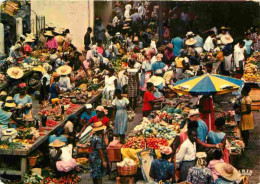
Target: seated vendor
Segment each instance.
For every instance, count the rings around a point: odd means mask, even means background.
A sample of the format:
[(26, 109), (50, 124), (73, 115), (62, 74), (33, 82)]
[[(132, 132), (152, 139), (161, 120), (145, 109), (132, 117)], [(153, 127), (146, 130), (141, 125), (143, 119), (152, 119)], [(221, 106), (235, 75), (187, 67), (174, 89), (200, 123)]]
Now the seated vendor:
[(68, 172), (75, 168), (77, 165), (76, 160), (72, 158), (73, 148), (73, 146), (74, 145), (70, 144), (66, 146), (66, 143), (58, 140), (55, 140), (55, 141), (49, 144), (50, 150), (50, 160), (52, 164), (51, 165), (60, 172)]
[(75, 133), (74, 129), (75, 129), (77, 125), (76, 122), (77, 124), (77, 119), (76, 115), (70, 115), (68, 118), (68, 119), (65, 125), (64, 126), (65, 135), (67, 136), (71, 143), (74, 139)]
[(26, 83), (21, 83), (17, 86), (19, 90), (19, 93), (14, 95), (14, 100), (16, 104), (16, 105), (20, 104), (23, 106), (21, 107), (25, 109), (25, 114), (28, 118), (32, 118), (33, 117), (32, 114), (31, 110), (32, 108), (32, 100), (31, 95), (30, 97), (27, 93), (27, 88)]
[(78, 137), (80, 137), (80, 136), (89, 125), (97, 122), (101, 121), (104, 126), (108, 127), (109, 125), (109, 121), (110, 121), (108, 117), (106, 116), (107, 112), (107, 110), (102, 106), (98, 106), (96, 109), (96, 116), (91, 117), (87, 124), (84, 125), (79, 134)]
[(87, 75), (83, 67), (84, 66), (80, 66), (80, 69), (77, 70), (75, 75), (73, 76), (71, 76), (71, 81), (77, 83), (77, 84), (81, 84), (84, 79), (86, 79)]
[(54, 37), (53, 33), (51, 31), (47, 31), (44, 35), (46, 38), (47, 36), (47, 40), (45, 46), (45, 47), (50, 50), (57, 50), (58, 46), (56, 39)]
[(55, 141), (55, 140), (59, 140), (63, 142), (67, 143), (68, 141), (67, 137), (64, 135), (63, 134), (64, 132), (64, 128), (59, 127), (59, 129), (58, 127), (55, 131), (55, 134), (49, 136), (49, 143), (51, 143)]
[(167, 161), (171, 158), (172, 154), (172, 150), (171, 147), (163, 146), (160, 147), (160, 152), (162, 157), (158, 159), (152, 161), (152, 162), (149, 175), (157, 182), (161, 183), (161, 182), (166, 184), (173, 183), (175, 180), (175, 172), (174, 163)]
[(16, 65), (20, 62), (23, 61), (24, 57), (22, 53), (20, 52), (21, 46), (22, 48), (21, 44), (17, 44), (19, 43), (15, 44), (15, 45), (11, 47), (9, 56), (13, 59), (13, 64)]
[(58, 84), (61, 92), (62, 91), (65, 92), (71, 90), (72, 88), (71, 82), (69, 77), (67, 76), (72, 72), (72, 68), (70, 66), (66, 65), (60, 67), (57, 69), (57, 73), (61, 76), (60, 77)]
[(81, 114), (80, 121), (81, 125), (83, 126), (87, 123), (88, 123), (90, 119), (94, 116), (96, 116), (96, 113), (93, 109), (92, 105), (90, 104), (86, 104), (85, 107), (86, 111)]
[(12, 114), (11, 110), (16, 107), (16, 103), (15, 105), (13, 98), (10, 96), (9, 95), (6, 99), (5, 103), (0, 106), (0, 131), (8, 128), (9, 126), (10, 128), (10, 124), (12, 120)]

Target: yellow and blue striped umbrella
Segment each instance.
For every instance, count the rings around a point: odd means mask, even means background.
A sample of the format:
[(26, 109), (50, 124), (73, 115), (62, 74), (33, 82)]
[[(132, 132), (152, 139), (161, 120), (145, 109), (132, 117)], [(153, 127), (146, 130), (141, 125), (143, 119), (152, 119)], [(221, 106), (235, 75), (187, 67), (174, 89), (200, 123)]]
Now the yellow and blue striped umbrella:
[(172, 89), (178, 93), (196, 95), (205, 95), (222, 94), (234, 91), (238, 89), (243, 86), (243, 81), (238, 79), (233, 78), (215, 74), (205, 74), (205, 75), (184, 79), (176, 82)]

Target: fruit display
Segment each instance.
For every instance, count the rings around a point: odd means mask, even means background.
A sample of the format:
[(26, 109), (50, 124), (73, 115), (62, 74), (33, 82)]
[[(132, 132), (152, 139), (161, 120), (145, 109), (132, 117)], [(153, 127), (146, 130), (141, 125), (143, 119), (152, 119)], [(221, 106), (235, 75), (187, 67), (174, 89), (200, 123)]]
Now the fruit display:
[(149, 148), (154, 149), (159, 149), (161, 145), (162, 146), (168, 146), (168, 141), (166, 139), (160, 138), (153, 138), (135, 137), (131, 137), (127, 139), (125, 144), (124, 144), (123, 148), (141, 149)]
[(244, 68), (244, 74), (242, 79), (247, 82), (260, 82), (260, 75), (258, 70), (260, 62), (260, 54), (259, 52), (255, 52), (253, 55), (246, 60)]
[(150, 124), (144, 129), (143, 133), (145, 137), (152, 137), (163, 138), (167, 140), (170, 140), (176, 137), (177, 134), (170, 127), (165, 126), (158, 124)]

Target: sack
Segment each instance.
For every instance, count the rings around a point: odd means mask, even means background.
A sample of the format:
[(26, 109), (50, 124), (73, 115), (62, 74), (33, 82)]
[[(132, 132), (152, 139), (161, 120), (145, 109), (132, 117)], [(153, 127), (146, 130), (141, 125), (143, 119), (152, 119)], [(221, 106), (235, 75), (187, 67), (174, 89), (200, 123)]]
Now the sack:
[(135, 114), (135, 113), (131, 108), (129, 109), (131, 110), (127, 111), (128, 119), (129, 122), (132, 122), (134, 118)]

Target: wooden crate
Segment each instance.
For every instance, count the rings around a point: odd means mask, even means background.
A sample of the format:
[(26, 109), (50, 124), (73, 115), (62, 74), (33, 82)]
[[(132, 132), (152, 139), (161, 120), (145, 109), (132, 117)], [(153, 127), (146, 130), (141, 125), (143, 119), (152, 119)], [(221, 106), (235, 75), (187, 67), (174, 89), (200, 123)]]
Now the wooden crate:
[(249, 94), (250, 97), (253, 102), (260, 102), (260, 88), (252, 88)]
[(121, 152), (121, 148), (123, 145), (119, 143), (114, 146), (110, 146), (110, 144), (107, 148), (107, 153), (109, 161), (110, 162), (118, 162), (122, 160)]
[(252, 111), (256, 111), (260, 110), (260, 102), (252, 102), (251, 109)]

